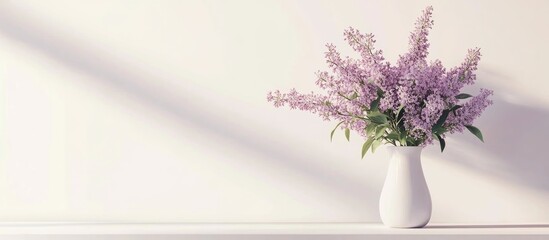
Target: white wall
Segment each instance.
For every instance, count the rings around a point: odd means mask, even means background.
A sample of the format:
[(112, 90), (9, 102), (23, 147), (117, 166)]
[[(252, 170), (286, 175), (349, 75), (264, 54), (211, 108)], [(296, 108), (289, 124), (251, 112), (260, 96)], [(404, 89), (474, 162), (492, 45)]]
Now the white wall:
[(326, 68), (323, 58), (324, 44), (331, 41), (346, 53), (352, 53), (342, 39), (343, 29), (350, 26), (376, 34), (378, 45), (392, 62), (407, 49), (407, 38), (420, 11), (430, 3), (435, 7), (435, 26), (431, 35), (431, 59), (439, 58), (449, 67), (459, 64), (470, 47), (481, 47), (484, 55), (480, 65), (478, 85), (470, 90), (473, 94), (480, 85), (496, 90), (495, 103), (476, 124), (484, 132), (486, 143), (481, 145), (471, 134), (450, 137), (445, 154), (440, 154), (436, 145), (424, 151), (424, 169), (434, 202), (433, 222), (549, 222), (549, 161), (545, 154), (549, 129), (549, 80), (545, 72), (549, 54), (549, 1), (543, 1), (251, 1), (82, 1), (35, 1), (0, 2), (0, 221), (66, 221), (303, 222), (336, 222), (379, 221), (377, 203), (387, 167), (388, 152), (382, 150), (362, 161), (359, 157), (361, 143), (355, 134), (348, 144), (340, 132), (330, 144), (329, 133), (334, 123), (323, 122), (312, 114), (273, 108), (265, 99), (267, 90), (297, 88), (303, 91), (314, 90), (314, 71)]

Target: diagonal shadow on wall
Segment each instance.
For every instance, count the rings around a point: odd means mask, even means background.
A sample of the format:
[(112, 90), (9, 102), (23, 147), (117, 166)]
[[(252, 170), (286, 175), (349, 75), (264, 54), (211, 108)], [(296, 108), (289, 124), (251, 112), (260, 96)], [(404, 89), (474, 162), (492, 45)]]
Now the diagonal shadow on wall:
[(456, 163), (462, 164), (473, 170), (501, 178), (526, 187), (530, 187), (549, 194), (549, 159), (545, 153), (547, 147), (549, 132), (549, 110), (538, 104), (527, 104), (528, 98), (518, 95), (514, 92), (490, 83), (496, 81), (510, 81), (511, 79), (491, 71), (482, 69), (479, 73), (479, 79), (486, 80), (477, 84), (481, 87), (489, 88), (495, 91), (493, 98), (494, 102), (475, 123), (482, 131), (484, 135), (485, 143), (480, 142), (465, 130), (464, 134), (456, 134), (451, 137), (469, 153), (479, 153), (479, 158), (472, 158), (463, 152), (459, 154), (445, 154), (444, 158)]
[[(136, 101), (156, 109), (165, 114), (174, 117), (179, 121), (189, 123), (202, 130), (234, 142), (238, 146), (262, 156), (261, 160), (274, 159), (273, 164), (279, 164), (299, 174), (311, 179), (327, 191), (336, 194), (342, 194), (355, 199), (371, 208), (371, 212), (377, 212), (377, 202), (368, 202), (372, 193), (367, 183), (340, 172), (320, 166), (311, 165), (302, 160), (307, 159), (316, 159), (320, 162), (338, 158), (320, 149), (313, 151), (295, 151), (259, 132), (246, 129), (226, 117), (222, 118), (215, 116), (215, 110), (206, 111), (204, 107), (192, 104), (201, 98), (190, 92), (175, 99), (160, 94), (149, 86), (142, 84), (158, 79), (155, 75), (147, 74), (137, 71), (131, 66), (85, 43), (42, 22), (36, 21), (23, 13), (3, 6), (0, 10), (0, 33), (9, 38), (19, 42), (63, 64), (72, 69), (93, 77), (102, 84), (131, 97)], [(357, 213), (358, 217), (364, 213)]]

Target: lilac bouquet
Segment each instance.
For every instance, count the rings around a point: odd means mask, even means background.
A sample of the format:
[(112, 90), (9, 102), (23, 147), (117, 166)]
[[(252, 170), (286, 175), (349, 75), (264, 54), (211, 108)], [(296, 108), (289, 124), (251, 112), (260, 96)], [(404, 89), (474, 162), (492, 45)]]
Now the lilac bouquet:
[(461, 65), (446, 71), (439, 59), (428, 63), (426, 59), (429, 45), (427, 37), (433, 25), (432, 14), (432, 7), (427, 7), (415, 24), (415, 28), (409, 39), (409, 51), (399, 57), (396, 65), (392, 65), (384, 60), (381, 50), (374, 49), (374, 34), (362, 34), (358, 30), (350, 28), (344, 32), (345, 39), (353, 49), (360, 54), (361, 59), (342, 58), (333, 44), (327, 44), (326, 60), (332, 72), (318, 71), (316, 83), (326, 94), (302, 94), (293, 89), (286, 94), (279, 91), (269, 92), (267, 98), (276, 107), (287, 105), (293, 109), (306, 110), (319, 115), (325, 120), (335, 120), (340, 121), (331, 133), (331, 139), (338, 126), (345, 131), (345, 137), (349, 140), (351, 130), (358, 132), (365, 140), (362, 149), (362, 158), (370, 148), (373, 152), (383, 143), (398, 146), (426, 146), (435, 140), (440, 143), (441, 151), (445, 148), (445, 140), (446, 135), (467, 129), (483, 142), (483, 138), (480, 130), (471, 124), (492, 102), (488, 97), (494, 93), (490, 90), (482, 89), (476, 97), (460, 91), (464, 86), (473, 84), (476, 79), (475, 71), (481, 56), (479, 48), (470, 49)]

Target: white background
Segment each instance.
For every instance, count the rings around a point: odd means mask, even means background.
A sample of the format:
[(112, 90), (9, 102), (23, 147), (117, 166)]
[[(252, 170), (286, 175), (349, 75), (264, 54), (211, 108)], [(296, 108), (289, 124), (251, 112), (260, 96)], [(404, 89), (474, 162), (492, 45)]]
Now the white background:
[(547, 66), (549, 53), (549, 1), (241, 1), (78, 1), (0, 1), (0, 221), (281, 222), (379, 222), (377, 203), (384, 179), (389, 153), (383, 149), (360, 160), (361, 141), (355, 134), (348, 144), (340, 131), (330, 143), (329, 133), (335, 123), (325, 122), (311, 114), (272, 107), (265, 99), (268, 90), (296, 88), (305, 92), (314, 90), (315, 70), (326, 69), (323, 57), (324, 43), (333, 42), (345, 54), (353, 54), (343, 41), (343, 30), (349, 26), (374, 34), (387, 59), (394, 62), (407, 48), (407, 39), (416, 18), (427, 5), (433, 5), (435, 25), (431, 33), (431, 59), (440, 58), (447, 67), (460, 64), (468, 48), (481, 47), (483, 55), (478, 73), (478, 84), (466, 90), (476, 94), (480, 86), (495, 89), (494, 103), (475, 124), (484, 132), (486, 144), (482, 144), (470, 134), (455, 135), (448, 139), (446, 153), (440, 154), (436, 145), (424, 150), (424, 169), (433, 199), (433, 222), (488, 223), (549, 222), (549, 160), (546, 155), (549, 132), (549, 103)]

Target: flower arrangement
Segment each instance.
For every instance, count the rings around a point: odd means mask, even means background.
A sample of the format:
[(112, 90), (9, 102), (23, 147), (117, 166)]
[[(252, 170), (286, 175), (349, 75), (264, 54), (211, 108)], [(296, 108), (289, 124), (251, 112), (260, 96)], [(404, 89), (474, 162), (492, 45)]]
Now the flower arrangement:
[(365, 140), (362, 149), (362, 158), (370, 148), (373, 153), (380, 144), (391, 144), (397, 146), (424, 146), (432, 144), (434, 140), (440, 142), (441, 152), (445, 147), (445, 135), (468, 130), (483, 142), (482, 132), (471, 124), (492, 102), (488, 97), (494, 93), (487, 89), (480, 89), (480, 93), (475, 96), (459, 91), (465, 86), (473, 84), (476, 79), (475, 71), (481, 56), (479, 48), (469, 49), (464, 62), (459, 66), (446, 70), (439, 59), (428, 63), (426, 59), (429, 47), (428, 34), (433, 25), (432, 14), (433, 7), (427, 7), (416, 21), (414, 30), (409, 39), (409, 51), (399, 57), (395, 66), (384, 60), (381, 50), (374, 49), (374, 34), (362, 34), (358, 30), (350, 28), (344, 31), (345, 39), (352, 48), (360, 54), (361, 59), (342, 58), (334, 45), (327, 43), (326, 61), (332, 72), (318, 71), (316, 85), (325, 91), (325, 94), (310, 93), (302, 94), (293, 89), (286, 93), (282, 93), (278, 90), (268, 93), (267, 100), (274, 103), (275, 107), (287, 105), (292, 109), (306, 110), (319, 115), (325, 120), (335, 120), (340, 121), (330, 135), (331, 140), (338, 127), (344, 130), (345, 136), (349, 141), (351, 130), (357, 131)]

